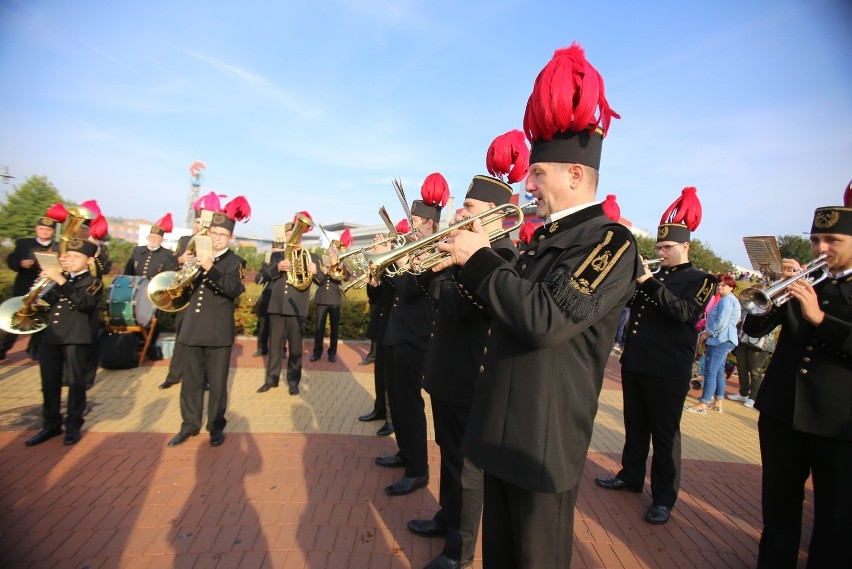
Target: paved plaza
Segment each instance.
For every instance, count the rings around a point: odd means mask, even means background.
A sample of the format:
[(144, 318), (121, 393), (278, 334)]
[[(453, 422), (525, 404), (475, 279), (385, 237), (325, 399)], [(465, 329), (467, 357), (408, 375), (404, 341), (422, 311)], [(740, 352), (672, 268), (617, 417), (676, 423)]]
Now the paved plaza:
[[(41, 396), (38, 367), (22, 353), (27, 341), (22, 338), (0, 367), (0, 567), (42, 569), (153, 568), (421, 568), (440, 552), (444, 540), (416, 537), (405, 528), (409, 518), (429, 518), (437, 511), (439, 453), (434, 441), (428, 397), (430, 481), (428, 488), (403, 497), (387, 497), (382, 489), (401, 475), (401, 471), (374, 466), (373, 457), (396, 451), (395, 439), (374, 436), (381, 423), (361, 423), (355, 417), (372, 409), (374, 367), (358, 365), (370, 345), (362, 342), (341, 342), (337, 363), (309, 362), (307, 348), (300, 396), (289, 396), (285, 385), (264, 394), (255, 393), (264, 380), (264, 358), (253, 358), (254, 339), (240, 338), (233, 349), (226, 442), (213, 449), (205, 432), (179, 447), (168, 448), (165, 443), (180, 429), (179, 388), (157, 389), (167, 373), (168, 359), (127, 370), (99, 370), (96, 384), (89, 392), (89, 409), (81, 443), (65, 448), (60, 437), (29, 449), (23, 442), (40, 427)], [(680, 498), (669, 524), (653, 527), (642, 519), (651, 499), (648, 482), (642, 494), (605, 491), (594, 486), (594, 477), (617, 473), (623, 440), (622, 403), (618, 361), (613, 355), (609, 363), (575, 516), (573, 568), (749, 568), (755, 566), (760, 527), (760, 470), (755, 411), (727, 400), (723, 414), (685, 415), (682, 421), (684, 462)], [(810, 540), (812, 492), (808, 489), (803, 542)], [(474, 568), (483, 567), (479, 547)], [(696, 392), (691, 392), (687, 404), (694, 404)]]

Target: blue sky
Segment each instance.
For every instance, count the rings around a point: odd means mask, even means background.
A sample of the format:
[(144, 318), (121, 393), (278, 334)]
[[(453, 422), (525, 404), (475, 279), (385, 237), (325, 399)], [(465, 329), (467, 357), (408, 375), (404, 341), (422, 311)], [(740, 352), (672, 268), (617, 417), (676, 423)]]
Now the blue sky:
[(520, 127), (534, 78), (556, 50), (578, 40), (604, 78), (610, 105), (624, 117), (612, 124), (604, 148), (598, 197), (616, 193), (624, 216), (640, 227), (654, 232), (662, 214), (684, 186), (697, 186), (705, 217), (695, 235), (734, 263), (747, 264), (741, 236), (807, 232), (815, 207), (838, 203), (852, 174), (852, 5), (846, 0), (768, 0), (697, 2), (646, 2), (345, 0), (261, 2), (150, 0), (146, 2), (3, 0), (0, 6), (0, 161), (20, 183), (32, 175), (46, 175), (69, 200), (97, 199), (107, 215), (156, 219), (168, 211), (182, 220), (189, 188), (188, 166), (199, 159), (207, 165), (203, 190), (248, 197), (254, 212), (239, 234), (271, 237), (271, 226), (292, 218), (293, 211), (308, 210), (318, 222), (379, 223), (378, 208), (385, 204), (395, 220), (403, 216), (390, 182), (399, 176), (412, 200), (426, 175), (439, 170), (448, 180), (453, 197), (460, 202), (473, 175), (485, 173), (485, 153), (494, 136)]

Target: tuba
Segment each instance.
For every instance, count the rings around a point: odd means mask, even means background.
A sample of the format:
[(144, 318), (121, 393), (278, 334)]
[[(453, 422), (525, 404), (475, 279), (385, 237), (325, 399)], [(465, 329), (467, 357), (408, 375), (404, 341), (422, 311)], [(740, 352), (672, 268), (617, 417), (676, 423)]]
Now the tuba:
[(154, 276), (148, 283), (147, 294), (152, 303), (156, 308), (165, 312), (177, 312), (184, 309), (188, 305), (192, 292), (191, 286), (201, 269), (196, 256), (197, 250), (196, 239), (206, 237), (212, 220), (212, 211), (202, 210), (202, 228), (199, 232), (192, 236), (186, 247), (186, 253), (192, 256), (178, 271), (164, 271)]
[[(47, 309), (49, 308), (48, 304), (42, 300), (46, 293), (52, 289), (56, 283), (45, 276), (36, 280), (26, 295), (11, 298), (0, 304), (0, 329), (6, 332), (14, 334), (30, 334), (37, 333), (47, 327), (48, 321)], [(72, 206), (66, 208), (67, 216), (61, 227), (59, 242), (60, 256), (67, 252), (69, 241), (75, 237), (85, 221), (90, 220), (96, 217), (92, 211), (82, 206)]]
[(313, 222), (309, 217), (297, 212), (295, 221), (290, 238), (285, 245), (284, 256), (290, 263), (291, 267), (287, 274), (287, 283), (300, 291), (305, 290), (310, 287), (312, 280), (312, 276), (308, 269), (308, 265), (311, 261), (309, 253), (299, 244), (301, 237), (306, 231), (314, 226)]

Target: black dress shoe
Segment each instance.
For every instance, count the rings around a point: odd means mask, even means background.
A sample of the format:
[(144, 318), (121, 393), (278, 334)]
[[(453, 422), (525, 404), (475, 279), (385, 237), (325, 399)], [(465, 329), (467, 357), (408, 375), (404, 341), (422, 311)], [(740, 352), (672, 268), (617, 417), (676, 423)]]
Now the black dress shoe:
[(645, 518), (646, 521), (653, 524), (664, 524), (670, 519), (671, 508), (655, 504), (650, 506), (646, 513)]
[(596, 478), (595, 483), (601, 487), (610, 490), (627, 490), (631, 492), (639, 493), (643, 492), (641, 487), (631, 487), (626, 485), (623, 480), (617, 477), (612, 478)]
[(424, 569), (459, 569), (472, 566), (472, 562), (465, 562), (464, 564), (459, 560), (449, 558), (442, 554), (430, 562)]
[(400, 468), (405, 467), (405, 461), (397, 454), (388, 456), (388, 455), (380, 456), (374, 459), (375, 464), (383, 467), (390, 468)]
[(213, 431), (210, 435), (210, 443), (211, 447), (217, 447), (223, 444), (225, 437), (224, 433), (221, 431)]
[(398, 480), (391, 485), (385, 488), (386, 495), (393, 496), (406, 495), (426, 486), (427, 486), (429, 479), (428, 473), (427, 475), (412, 477), (404, 477)]
[(410, 520), (407, 524), (408, 529), (413, 533), (425, 537), (440, 537), (448, 535), (448, 530), (446, 526), (439, 525), (435, 521), (430, 519), (431, 520)]
[(63, 444), (66, 446), (70, 446), (75, 444), (80, 441), (81, 437), (81, 431), (77, 430), (72, 431), (67, 431), (64, 438)]
[(177, 446), (186, 442), (189, 438), (198, 434), (199, 433), (192, 433), (180, 432), (171, 439), (167, 444), (167, 446), (172, 447)]
[(382, 427), (377, 430), (377, 436), (388, 436), (394, 433), (394, 428), (392, 424), (386, 421)]
[(289, 394), (292, 396), (298, 395), (300, 392), (299, 386), (297, 385), (290, 385), (289, 388)]
[(334, 355), (330, 354), (328, 357), (328, 361), (331, 363), (335, 363), (338, 359), (336, 355)]
[(159, 389), (168, 389), (172, 386), (177, 384), (177, 382), (164, 381), (163, 383), (159, 385)]
[(279, 387), (277, 386), (279, 385), (275, 384), (264, 383), (261, 387), (257, 389), (257, 393), (264, 393), (274, 387)]
[(310, 362), (314, 362), (318, 361), (321, 357), (321, 355), (313, 354), (312, 354), (309, 359)]
[(62, 434), (62, 428), (57, 428), (55, 429), (46, 430), (42, 429), (36, 434), (25, 441), (25, 445), (29, 447), (35, 446), (41, 444), (45, 442), (51, 438), (58, 436)]
[(369, 413), (358, 417), (358, 420), (364, 422), (369, 422), (379, 420), (383, 420), (387, 417), (384, 415), (379, 414), (374, 411)]

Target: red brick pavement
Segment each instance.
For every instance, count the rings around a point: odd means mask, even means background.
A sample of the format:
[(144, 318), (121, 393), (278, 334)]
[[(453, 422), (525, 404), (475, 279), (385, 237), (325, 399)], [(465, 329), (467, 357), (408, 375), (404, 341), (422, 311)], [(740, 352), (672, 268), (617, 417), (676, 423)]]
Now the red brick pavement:
[[(0, 566), (7, 568), (252, 568), (420, 568), (440, 552), (443, 540), (415, 537), (404, 528), (408, 519), (431, 516), (437, 509), (439, 454), (433, 440), (429, 447), (432, 478), (427, 490), (404, 497), (385, 497), (383, 490), (400, 472), (374, 466), (373, 457), (396, 449), (393, 439), (335, 434), (270, 433), (230, 433), (224, 446), (212, 449), (202, 435), (177, 448), (165, 447), (171, 433), (88, 433), (75, 447), (63, 447), (59, 438), (32, 449), (22, 443), (32, 432), (0, 431)], [(650, 501), (648, 486), (641, 495), (605, 491), (594, 486), (593, 477), (618, 470), (619, 454), (594, 452), (588, 456), (575, 516), (573, 568), (745, 568), (754, 566), (760, 525), (760, 469), (758, 464), (696, 460), (684, 460), (681, 497), (669, 524), (653, 527), (641, 519)], [(356, 343), (342, 347), (340, 363), (315, 362), (316, 369), (345, 372), (359, 361), (367, 346)], [(249, 340), (241, 340), (233, 359), (240, 366), (262, 366)], [(618, 389), (617, 364), (612, 360), (605, 389)], [(802, 540), (809, 540), (811, 520), (808, 512)], [(31, 365), (14, 355), (10, 365)], [(811, 491), (807, 494), (807, 512), (811, 511)], [(479, 550), (475, 567), (482, 567)]]

